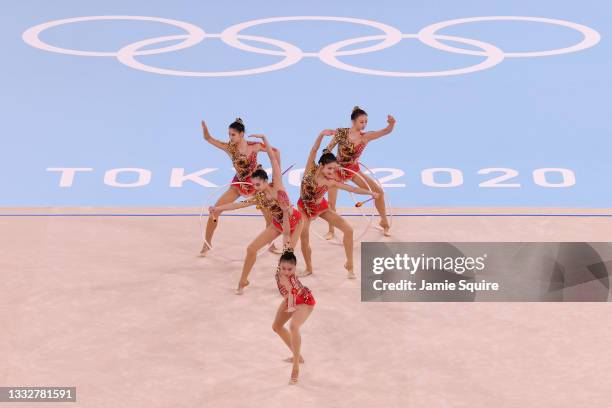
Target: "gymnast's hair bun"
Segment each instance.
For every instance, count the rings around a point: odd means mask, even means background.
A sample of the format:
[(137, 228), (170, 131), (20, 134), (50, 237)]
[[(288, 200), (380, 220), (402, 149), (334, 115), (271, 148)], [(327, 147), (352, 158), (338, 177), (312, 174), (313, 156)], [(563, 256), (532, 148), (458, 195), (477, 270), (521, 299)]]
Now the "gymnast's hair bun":
[(282, 262), (287, 262), (291, 263), (295, 265), (297, 263), (297, 259), (294, 254), (293, 249), (289, 247), (283, 248), (283, 252), (279, 260), (279, 265), (281, 261)]
[(367, 114), (362, 108), (358, 106), (354, 106), (354, 107), (351, 114), (351, 120), (354, 120), (363, 115), (367, 116)]
[(245, 127), (243, 121), (240, 117), (237, 117), (234, 122), (231, 123), (229, 127), (239, 132), (243, 132), (245, 131)]

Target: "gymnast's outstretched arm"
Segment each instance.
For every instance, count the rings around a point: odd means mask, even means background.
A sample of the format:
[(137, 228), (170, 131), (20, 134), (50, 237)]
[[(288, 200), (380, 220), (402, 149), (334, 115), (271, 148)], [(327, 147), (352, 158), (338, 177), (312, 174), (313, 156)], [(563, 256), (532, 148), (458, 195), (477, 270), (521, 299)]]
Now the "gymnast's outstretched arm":
[(306, 165), (305, 170), (306, 171), (310, 170), (315, 163), (316, 156), (321, 144), (322, 140), (324, 136), (330, 136), (335, 134), (335, 130), (327, 129), (322, 131), (321, 131), (316, 140), (309, 154)]
[(371, 195), (375, 198), (379, 197), (378, 196), (378, 193), (363, 188), (351, 186), (347, 184), (339, 182), (333, 181), (332, 180), (330, 187), (338, 188), (347, 191), (358, 194), (367, 195)]
[(377, 139), (386, 135), (392, 132), (394, 128), (396, 121), (394, 117), (388, 114), (387, 121), (388, 125), (384, 128), (380, 130), (367, 132), (363, 135), (366, 142)]
[(220, 141), (220, 140), (214, 138), (210, 133), (204, 120), (203, 119), (201, 123), (202, 125), (203, 132), (204, 138), (204, 140), (216, 147), (222, 150), (227, 152), (227, 146), (228, 144)]

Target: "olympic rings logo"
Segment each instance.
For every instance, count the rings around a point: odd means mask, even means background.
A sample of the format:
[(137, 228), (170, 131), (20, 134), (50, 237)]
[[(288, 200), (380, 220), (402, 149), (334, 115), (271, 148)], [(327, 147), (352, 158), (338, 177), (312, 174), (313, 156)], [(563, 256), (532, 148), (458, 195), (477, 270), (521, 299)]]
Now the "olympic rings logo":
[[(120, 62), (132, 68), (155, 74), (190, 77), (226, 77), (252, 75), (275, 71), (294, 65), (304, 58), (318, 58), (324, 63), (342, 70), (363, 74), (394, 77), (437, 77), (467, 74), (491, 68), (502, 62), (506, 58), (530, 58), (557, 55), (581, 51), (594, 46), (602, 39), (597, 31), (589, 27), (568, 21), (548, 18), (519, 16), (487, 16), (456, 19), (433, 24), (421, 29), (417, 34), (405, 34), (396, 28), (380, 22), (356, 18), (325, 16), (298, 16), (276, 17), (253, 20), (230, 26), (219, 34), (207, 33), (198, 26), (185, 22), (163, 18), (142, 16), (87, 16), (52, 21), (31, 27), (23, 33), (22, 38), (28, 45), (50, 52), (89, 57), (114, 57)], [(127, 45), (115, 52), (84, 51), (57, 47), (43, 42), (39, 37), (42, 32), (53, 27), (74, 23), (99, 20), (134, 20), (164, 23), (185, 30), (186, 34), (162, 36), (135, 42)], [(495, 45), (477, 40), (449, 35), (437, 34), (440, 30), (457, 25), (485, 21), (522, 21), (544, 23), (571, 28), (581, 33), (583, 38), (579, 43), (567, 47), (543, 51), (519, 52), (505, 52)], [(248, 52), (273, 56), (282, 56), (283, 60), (263, 67), (222, 72), (184, 71), (155, 67), (139, 61), (136, 57), (177, 51), (196, 45), (205, 39), (219, 39), (228, 45)], [(380, 70), (353, 66), (337, 58), (374, 52), (394, 46), (404, 39), (416, 39), (429, 46), (446, 52), (485, 57), (483, 61), (468, 67), (441, 71), (412, 72)], [(295, 45), (276, 39), (254, 35), (240, 34), (243, 30), (265, 24), (291, 21), (328, 21), (358, 24), (379, 29), (383, 34), (365, 36), (339, 41), (324, 47), (317, 52), (305, 52)], [(262, 48), (247, 44), (243, 40), (275, 46), (278, 50)], [(373, 45), (360, 48), (345, 50), (347, 47), (372, 41), (380, 41)], [(156, 44), (179, 40), (177, 44), (153, 49), (147, 48)], [(449, 45), (443, 41), (464, 44), (478, 49), (467, 49)]]

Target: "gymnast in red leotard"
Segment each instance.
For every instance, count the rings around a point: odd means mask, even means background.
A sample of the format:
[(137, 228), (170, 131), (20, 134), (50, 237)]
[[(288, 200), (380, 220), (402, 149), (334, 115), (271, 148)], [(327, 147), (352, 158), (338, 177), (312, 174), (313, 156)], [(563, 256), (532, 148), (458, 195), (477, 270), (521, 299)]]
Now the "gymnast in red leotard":
[[(233, 185), (216, 201), (215, 206), (231, 203), (241, 196), (248, 197), (252, 196), (256, 192), (252, 185), (239, 183), (252, 183), (251, 176), (258, 166), (257, 158), (257, 154), (267, 148), (264, 144), (252, 141), (245, 141), (244, 136), (245, 128), (242, 120), (238, 117), (234, 122), (229, 125), (229, 142), (222, 142), (212, 137), (207, 128), (206, 123), (202, 120), (202, 127), (205, 140), (214, 146), (224, 151), (229, 155), (236, 173), (232, 181)], [(206, 228), (205, 237), (205, 241), (201, 250), (200, 255), (204, 257), (211, 248), (213, 235), (218, 224), (209, 216)], [(268, 212), (263, 211), (267, 226), (271, 224), (272, 219)], [(273, 148), (276, 159), (280, 164), (280, 156), (279, 151)], [(276, 252), (273, 243), (269, 250)]]
[[(284, 243), (283, 252), (279, 260), (275, 275), (276, 282), (280, 293), (284, 298), (277, 310), (273, 324), (273, 330), (277, 333), (292, 352), (292, 357), (289, 359), (293, 364), (289, 385), (297, 383), (299, 372), (299, 364), (304, 362), (301, 353), (301, 337), (300, 328), (310, 315), (316, 302), (311, 291), (300, 282), (295, 273), (297, 260), (293, 252), (289, 230), (289, 218), (291, 207), (285, 203), (282, 208), (285, 214), (283, 236)], [(284, 327), (285, 323), (290, 320), (290, 331)]]
[(353, 229), (342, 217), (329, 207), (323, 195), (329, 190), (339, 188), (354, 193), (371, 195), (375, 198), (379, 195), (364, 188), (350, 186), (335, 179), (339, 166), (335, 156), (329, 152), (323, 153), (317, 165), (314, 161), (323, 137), (333, 135), (334, 130), (324, 130), (319, 134), (314, 145), (311, 150), (301, 184), (298, 206), (303, 215), (304, 225), (301, 235), (301, 247), (307, 268), (300, 276), (306, 276), (313, 273), (312, 261), (311, 257), (312, 253), (309, 243), (310, 222), (319, 216), (332, 225), (339, 228), (343, 233), (343, 243), (346, 257), (345, 268), (350, 279), (355, 278), (353, 271)]
[[(332, 140), (324, 151), (332, 151), (337, 144), (337, 158), (340, 165), (336, 177), (343, 182), (352, 181), (358, 186), (365, 189), (369, 188), (379, 194), (374, 202), (381, 219), (380, 225), (385, 236), (390, 236), (389, 230), (390, 226), (387, 217), (383, 191), (378, 182), (361, 171), (359, 164), (359, 158), (369, 142), (393, 132), (396, 120), (389, 114), (387, 119), (388, 125), (383, 129), (376, 131), (365, 131), (368, 119), (367, 112), (355, 105), (351, 114), (352, 128), (338, 128)], [(337, 190), (332, 188), (329, 192), (329, 205), (334, 211), (337, 198)], [(330, 240), (334, 234), (334, 226), (329, 222), (329, 230), (325, 237)], [(355, 173), (360, 175), (355, 177)]]
[[(284, 213), (281, 206), (285, 205), (291, 206), (290, 200), (283, 186), (281, 168), (272, 149), (264, 135), (251, 135), (262, 139), (272, 165), (272, 183), (268, 183), (268, 175), (263, 169), (258, 168), (251, 175), (251, 179), (256, 192), (251, 197), (237, 203), (229, 203), (209, 207), (210, 218), (216, 219), (222, 211), (232, 210), (255, 205), (259, 209), (268, 212), (271, 218), (271, 223), (248, 245), (240, 279), (236, 294), (242, 294), (245, 287), (249, 284), (248, 276), (256, 260), (259, 249), (279, 236), (283, 230)], [(293, 207), (288, 220), (290, 227), (290, 232), (293, 248), (295, 246), (300, 236), (303, 223), (300, 212)]]

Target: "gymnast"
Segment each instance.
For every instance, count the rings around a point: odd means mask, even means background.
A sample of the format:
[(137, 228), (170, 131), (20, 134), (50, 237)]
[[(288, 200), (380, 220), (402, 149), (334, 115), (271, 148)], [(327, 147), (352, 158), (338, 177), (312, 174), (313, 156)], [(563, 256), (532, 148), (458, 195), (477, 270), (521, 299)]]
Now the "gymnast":
[[(304, 361), (301, 355), (301, 336), (300, 329), (312, 312), (316, 303), (312, 292), (302, 284), (296, 275), (296, 266), (297, 260), (293, 252), (293, 247), (291, 241), (289, 219), (292, 207), (283, 202), (282, 209), (285, 214), (284, 219), (283, 237), (284, 245), (276, 270), (275, 277), (279, 292), (284, 297), (277, 309), (272, 328), (277, 333), (292, 352), (291, 362), (292, 368), (289, 384), (297, 384), (299, 371), (299, 364)], [(284, 326), (287, 321), (290, 321), (288, 331)]]
[[(365, 131), (369, 117), (366, 112), (358, 106), (354, 106), (351, 115), (352, 128), (341, 128), (337, 129), (332, 140), (324, 151), (332, 151), (337, 144), (337, 160), (340, 165), (336, 175), (337, 179), (343, 182), (351, 181), (363, 189), (369, 188), (378, 194), (374, 201), (380, 217), (380, 226), (385, 236), (390, 236), (390, 226), (387, 216), (383, 190), (375, 180), (361, 171), (359, 164), (359, 158), (369, 142), (389, 134), (393, 131), (396, 121), (393, 116), (388, 115), (387, 120), (388, 125), (383, 129), (376, 131)], [(337, 189), (329, 189), (329, 208), (335, 210), (337, 198)], [(328, 232), (325, 236), (326, 240), (334, 237), (334, 227), (333, 223), (328, 223)]]
[(314, 160), (320, 147), (323, 137), (334, 135), (335, 131), (327, 129), (320, 132), (309, 154), (300, 189), (300, 197), (298, 204), (304, 223), (300, 237), (302, 253), (305, 259), (306, 269), (300, 276), (306, 276), (313, 273), (312, 260), (312, 253), (309, 236), (310, 224), (316, 217), (320, 217), (343, 232), (343, 243), (346, 259), (344, 266), (347, 271), (348, 278), (353, 280), (356, 276), (353, 271), (353, 229), (344, 219), (329, 207), (324, 195), (329, 190), (338, 188), (358, 194), (371, 195), (376, 199), (380, 193), (370, 191), (364, 188), (351, 186), (335, 180), (339, 165), (337, 159), (332, 153), (326, 152), (320, 157), (317, 165)]
[[(231, 160), (236, 173), (232, 180), (232, 184), (222, 196), (216, 201), (215, 206), (220, 206), (224, 204), (235, 202), (240, 197), (249, 197), (255, 194), (255, 189), (252, 185), (252, 174), (258, 167), (257, 154), (267, 148), (264, 144), (252, 141), (248, 141), (244, 139), (245, 127), (242, 119), (236, 117), (236, 120), (229, 125), (229, 142), (223, 142), (214, 138), (209, 132), (206, 123), (202, 120), (202, 127), (205, 141), (227, 153)], [(212, 241), (214, 233), (219, 223), (213, 221), (213, 217), (209, 217), (206, 227), (204, 243), (200, 252), (200, 256), (205, 256), (212, 247)], [(271, 225), (272, 219), (268, 211), (262, 211), (266, 222), (266, 226)], [(273, 148), (275, 159), (280, 163), (280, 154), (277, 149)], [(277, 252), (273, 242), (270, 248), (270, 252)]]
[[(279, 163), (271, 146), (268, 142), (265, 135), (250, 135), (262, 139), (272, 165), (272, 183), (269, 183), (266, 171), (259, 167), (251, 174), (250, 179), (255, 192), (251, 197), (237, 203), (227, 203), (209, 208), (209, 213), (214, 222), (222, 211), (234, 210), (254, 205), (259, 209), (269, 213), (272, 221), (246, 248), (246, 255), (243, 265), (241, 277), (235, 294), (243, 294), (244, 288), (249, 284), (248, 277), (255, 263), (259, 249), (279, 236), (283, 231), (284, 213), (280, 205), (291, 205), (289, 198), (283, 186), (282, 175)], [(290, 235), (294, 248), (300, 236), (303, 224), (300, 212), (294, 208), (289, 215)]]

